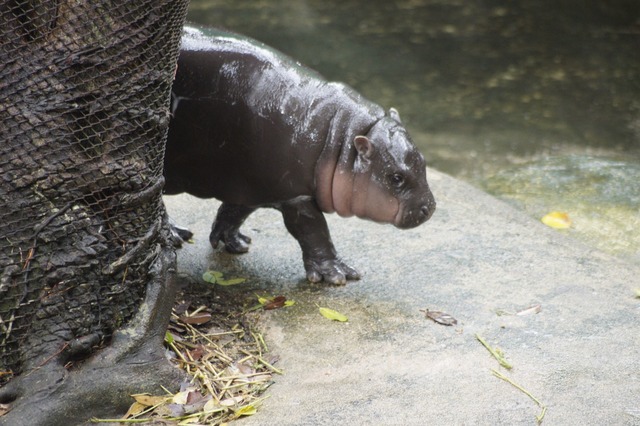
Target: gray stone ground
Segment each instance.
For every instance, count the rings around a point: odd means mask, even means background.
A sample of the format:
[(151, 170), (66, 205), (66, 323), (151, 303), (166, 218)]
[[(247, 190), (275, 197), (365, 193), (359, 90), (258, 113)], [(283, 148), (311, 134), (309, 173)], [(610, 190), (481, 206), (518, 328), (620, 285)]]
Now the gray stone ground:
[[(328, 215), (329, 224), (340, 255), (363, 273), (364, 279), (339, 287), (306, 283), (298, 244), (287, 234), (278, 211), (264, 209), (251, 216), (243, 230), (254, 239), (250, 252), (239, 257), (212, 251), (208, 243), (208, 231), (218, 202), (184, 196), (165, 197), (172, 219), (196, 232), (196, 241), (179, 252), (179, 271), (197, 278), (207, 269), (223, 270), (227, 277), (247, 277), (249, 282), (234, 287), (232, 291), (284, 296), (297, 302), (293, 307), (263, 313), (264, 335), (272, 353), (280, 355), (278, 365), (286, 374), (277, 376), (257, 414), (238, 423), (246, 425), (317, 425), (430, 424), (534, 425), (541, 409), (518, 389), (492, 375), (491, 368), (502, 372), (540, 400), (547, 408), (544, 425), (640, 425), (640, 299), (634, 297), (634, 288), (640, 288), (640, 268), (589, 248), (528, 217), (483, 192), (432, 169), (428, 176), (439, 204), (433, 219), (417, 229), (402, 231), (389, 226)], [(514, 369), (502, 369), (475, 337), (476, 333), (503, 350)], [(421, 308), (448, 312), (458, 320), (457, 326), (446, 327), (427, 320)], [(350, 317), (348, 323), (331, 322), (320, 315), (316, 304), (336, 310)], [(518, 311), (540, 303), (540, 314), (498, 316), (495, 310)]]

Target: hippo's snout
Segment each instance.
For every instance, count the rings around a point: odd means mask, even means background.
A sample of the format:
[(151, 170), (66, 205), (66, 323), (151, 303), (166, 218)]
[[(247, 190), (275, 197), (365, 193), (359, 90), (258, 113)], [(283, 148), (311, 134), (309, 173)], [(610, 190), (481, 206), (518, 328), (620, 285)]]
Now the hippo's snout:
[(418, 204), (415, 208), (401, 208), (394, 224), (397, 228), (404, 229), (410, 229), (418, 226), (429, 220), (435, 211), (436, 207), (436, 203), (432, 196), (426, 202)]

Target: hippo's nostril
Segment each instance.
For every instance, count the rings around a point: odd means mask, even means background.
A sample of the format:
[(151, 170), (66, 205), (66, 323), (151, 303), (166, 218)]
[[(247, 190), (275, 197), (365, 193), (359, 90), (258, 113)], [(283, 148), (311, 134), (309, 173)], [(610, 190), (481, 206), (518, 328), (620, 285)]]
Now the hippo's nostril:
[(423, 220), (428, 220), (432, 215), (434, 211), (435, 210), (428, 205), (423, 205), (420, 210), (421, 214), (423, 215), (425, 219)]

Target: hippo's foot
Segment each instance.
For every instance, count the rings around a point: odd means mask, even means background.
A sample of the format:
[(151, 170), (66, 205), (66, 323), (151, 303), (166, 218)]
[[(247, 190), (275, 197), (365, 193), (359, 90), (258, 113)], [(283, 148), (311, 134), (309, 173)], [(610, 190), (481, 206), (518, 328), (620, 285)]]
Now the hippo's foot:
[(229, 253), (236, 254), (240, 254), (248, 252), (251, 241), (251, 238), (241, 233), (236, 229), (223, 229), (215, 223), (210, 236), (210, 241), (211, 245), (214, 249), (218, 247), (219, 243), (223, 242), (225, 246), (225, 250)]
[(216, 248), (221, 241), (225, 244), (225, 250), (230, 253), (239, 254), (248, 252), (251, 239), (238, 231), (244, 221), (255, 209), (247, 206), (222, 203), (218, 210), (216, 218), (212, 226), (212, 230), (209, 237), (212, 248)]
[(310, 282), (315, 283), (323, 281), (336, 285), (345, 285), (348, 280), (356, 280), (360, 279), (360, 275), (358, 271), (337, 258), (335, 259), (312, 259), (304, 260), (307, 278)]

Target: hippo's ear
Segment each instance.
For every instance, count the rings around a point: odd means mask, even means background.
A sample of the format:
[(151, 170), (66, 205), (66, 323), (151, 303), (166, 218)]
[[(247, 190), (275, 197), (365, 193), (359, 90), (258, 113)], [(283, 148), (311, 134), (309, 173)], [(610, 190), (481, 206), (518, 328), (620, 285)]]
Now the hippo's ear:
[(365, 159), (369, 159), (373, 152), (373, 146), (370, 141), (366, 136), (359, 135), (355, 137), (354, 142), (355, 147), (361, 157)]
[(388, 114), (390, 117), (399, 123), (401, 123), (401, 119), (399, 113), (396, 109), (392, 107), (392, 108), (389, 109)]

